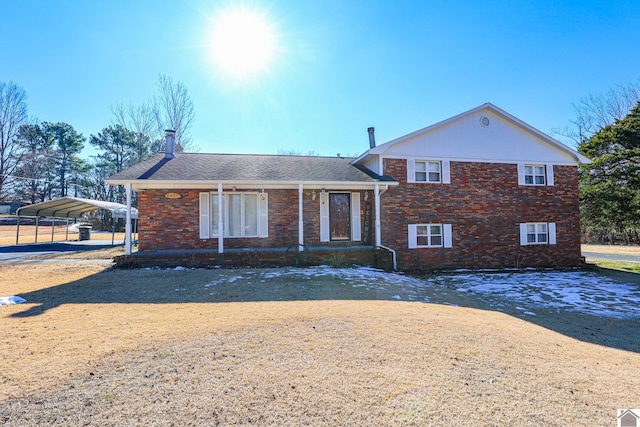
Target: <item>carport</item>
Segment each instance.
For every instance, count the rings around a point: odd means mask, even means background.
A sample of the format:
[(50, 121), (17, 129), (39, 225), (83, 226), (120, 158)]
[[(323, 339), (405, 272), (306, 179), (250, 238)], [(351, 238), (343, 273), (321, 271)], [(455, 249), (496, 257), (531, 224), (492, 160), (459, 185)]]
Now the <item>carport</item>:
[[(35, 242), (37, 242), (40, 217), (46, 217), (54, 219), (66, 219), (67, 225), (65, 240), (68, 240), (68, 231), (69, 219), (79, 219), (84, 213), (99, 209), (107, 210), (112, 212), (112, 245), (114, 244), (115, 228), (115, 219), (123, 218), (127, 218), (127, 206), (119, 203), (72, 197), (64, 197), (59, 199), (38, 203), (23, 207), (17, 210), (17, 219), (16, 246), (19, 242), (20, 220), (21, 217), (35, 217), (36, 223)], [(134, 230), (137, 230), (137, 224), (138, 212), (136, 208), (131, 208), (131, 219), (135, 221)], [(54, 238), (55, 221), (52, 221), (51, 242)]]

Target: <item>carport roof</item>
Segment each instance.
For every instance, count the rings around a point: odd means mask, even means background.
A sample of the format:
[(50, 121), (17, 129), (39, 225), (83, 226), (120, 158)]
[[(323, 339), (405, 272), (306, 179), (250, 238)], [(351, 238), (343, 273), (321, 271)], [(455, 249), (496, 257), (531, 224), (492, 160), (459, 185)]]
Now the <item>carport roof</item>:
[[(124, 218), (126, 215), (126, 205), (118, 203), (72, 197), (64, 197), (59, 199), (49, 201), (30, 205), (23, 207), (17, 210), (17, 216), (22, 216), (64, 218), (78, 218), (84, 213), (99, 209), (110, 210), (116, 218)], [(136, 208), (131, 208), (131, 217), (136, 219), (138, 213)]]

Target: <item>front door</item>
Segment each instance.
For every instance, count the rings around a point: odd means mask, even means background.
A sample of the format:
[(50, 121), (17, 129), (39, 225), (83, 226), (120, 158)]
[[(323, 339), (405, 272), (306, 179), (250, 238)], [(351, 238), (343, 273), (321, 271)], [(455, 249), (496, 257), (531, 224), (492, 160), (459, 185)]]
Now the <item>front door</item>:
[(329, 210), (330, 236), (331, 240), (350, 240), (350, 193), (329, 193)]

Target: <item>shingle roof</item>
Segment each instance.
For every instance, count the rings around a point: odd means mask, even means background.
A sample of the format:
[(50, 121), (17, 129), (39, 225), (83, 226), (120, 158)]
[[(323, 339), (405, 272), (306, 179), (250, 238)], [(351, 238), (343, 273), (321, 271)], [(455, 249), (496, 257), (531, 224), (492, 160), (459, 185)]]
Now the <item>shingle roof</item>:
[(163, 152), (108, 178), (107, 182), (118, 183), (136, 181), (208, 181), (217, 182), (221, 181), (266, 182), (352, 182), (370, 183), (382, 181), (393, 182), (391, 178), (377, 175), (369, 171), (365, 172), (359, 167), (349, 164), (354, 158), (306, 156), (187, 153), (176, 153), (174, 158), (166, 159)]

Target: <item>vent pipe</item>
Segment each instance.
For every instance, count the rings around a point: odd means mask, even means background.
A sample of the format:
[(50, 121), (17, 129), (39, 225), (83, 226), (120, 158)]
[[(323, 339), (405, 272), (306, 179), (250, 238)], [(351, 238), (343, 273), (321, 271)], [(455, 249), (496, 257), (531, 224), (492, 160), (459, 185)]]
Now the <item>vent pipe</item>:
[(376, 147), (375, 136), (375, 129), (374, 127), (370, 127), (367, 129), (369, 137), (369, 141), (370, 149), (372, 149)]
[(173, 130), (165, 130), (165, 137), (166, 143), (165, 158), (174, 158), (175, 156), (175, 133), (177, 133)]

